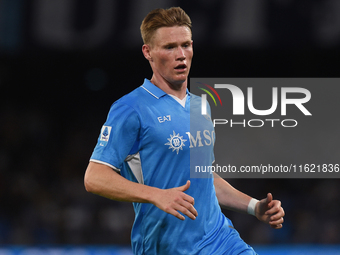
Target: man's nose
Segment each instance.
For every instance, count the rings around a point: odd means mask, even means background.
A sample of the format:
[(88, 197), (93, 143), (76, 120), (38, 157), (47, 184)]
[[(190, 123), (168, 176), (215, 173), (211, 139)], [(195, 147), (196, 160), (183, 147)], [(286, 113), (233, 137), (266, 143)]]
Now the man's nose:
[(178, 47), (177, 52), (176, 59), (180, 60), (184, 60), (186, 58), (184, 49), (182, 47)]

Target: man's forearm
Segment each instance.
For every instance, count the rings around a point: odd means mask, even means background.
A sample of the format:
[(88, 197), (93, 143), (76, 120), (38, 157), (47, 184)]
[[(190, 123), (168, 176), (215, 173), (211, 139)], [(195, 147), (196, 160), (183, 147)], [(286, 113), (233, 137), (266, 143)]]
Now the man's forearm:
[(94, 162), (90, 162), (88, 166), (85, 174), (84, 181), (85, 187), (87, 191), (113, 200), (131, 202), (152, 203), (152, 199), (156, 192), (157, 188), (152, 187), (137, 183), (132, 182), (121, 176), (108, 166)]
[(241, 192), (233, 187), (226, 181), (220, 177), (215, 173), (214, 174), (214, 184), (217, 198), (221, 207), (224, 208), (235, 211), (240, 212), (247, 213), (248, 206), (251, 199), (251, 197)]
[(183, 214), (194, 220), (197, 216), (197, 212), (194, 206), (194, 198), (184, 193), (190, 186), (190, 180), (182, 186), (168, 189), (161, 189), (133, 182), (128, 180), (121, 176), (108, 166), (98, 163), (90, 162), (85, 174), (84, 180), (86, 191), (114, 200), (121, 201), (145, 203), (151, 203), (167, 213), (171, 214), (184, 221), (185, 217), (181, 214)]

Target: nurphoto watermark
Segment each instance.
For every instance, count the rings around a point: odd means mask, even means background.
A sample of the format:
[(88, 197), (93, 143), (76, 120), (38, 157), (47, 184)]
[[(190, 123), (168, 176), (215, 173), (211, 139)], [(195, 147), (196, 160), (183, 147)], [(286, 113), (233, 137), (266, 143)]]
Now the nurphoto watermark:
[[(190, 92), (200, 98), (199, 110), (201, 115), (213, 125), (211, 130), (207, 127), (199, 131), (199, 122), (193, 117), (190, 124), (190, 143), (202, 147), (200, 152), (192, 147), (191, 154), (191, 176), (199, 178), (213, 177), (214, 172), (224, 178), (340, 178), (339, 167), (338, 146), (340, 139), (338, 132), (340, 125), (340, 118), (337, 117), (340, 112), (340, 103), (336, 95), (340, 95), (340, 78), (190, 78)], [(214, 156), (212, 164), (197, 163), (198, 153), (203, 153), (205, 143), (214, 146), (213, 152)], [(192, 116), (198, 113), (191, 112)], [(197, 108), (197, 104), (191, 106)], [(210, 153), (206, 147), (206, 153)]]

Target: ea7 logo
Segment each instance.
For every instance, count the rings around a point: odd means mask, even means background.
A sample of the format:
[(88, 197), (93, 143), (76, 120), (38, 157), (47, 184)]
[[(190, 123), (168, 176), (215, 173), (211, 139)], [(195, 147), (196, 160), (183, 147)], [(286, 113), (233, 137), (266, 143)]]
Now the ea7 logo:
[[(290, 104), (294, 105), (305, 115), (312, 115), (306, 108), (303, 104), (308, 102), (311, 98), (311, 94), (310, 91), (304, 88), (296, 87), (281, 87), (281, 115), (287, 115), (287, 105)], [(241, 89), (235, 85), (227, 84), (216, 84), (213, 86), (217, 89), (227, 89), (231, 92), (233, 100), (233, 115), (245, 115), (245, 102), (245, 97)], [(263, 116), (272, 114), (276, 111), (278, 104), (278, 88), (273, 86), (272, 91), (272, 104), (269, 109), (261, 110), (255, 109), (253, 102), (253, 88), (248, 86), (247, 91), (247, 103), (249, 111), (254, 114)], [(202, 93), (202, 98), (201, 111), (202, 115), (207, 115), (207, 95)], [(301, 98), (288, 98), (289, 93), (299, 93), (304, 96)]]
[(157, 118), (160, 124), (161, 123), (162, 123), (166, 121), (171, 121), (171, 115), (165, 115), (167, 116), (163, 116), (157, 117)]

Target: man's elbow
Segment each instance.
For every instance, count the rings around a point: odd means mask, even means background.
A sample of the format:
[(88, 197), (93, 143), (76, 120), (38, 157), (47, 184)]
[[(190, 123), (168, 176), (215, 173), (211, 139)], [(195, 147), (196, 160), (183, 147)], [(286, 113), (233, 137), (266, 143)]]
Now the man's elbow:
[(84, 183), (85, 189), (86, 191), (91, 193), (95, 193), (95, 188), (93, 184), (91, 174), (91, 170), (88, 168), (85, 173), (84, 178)]

